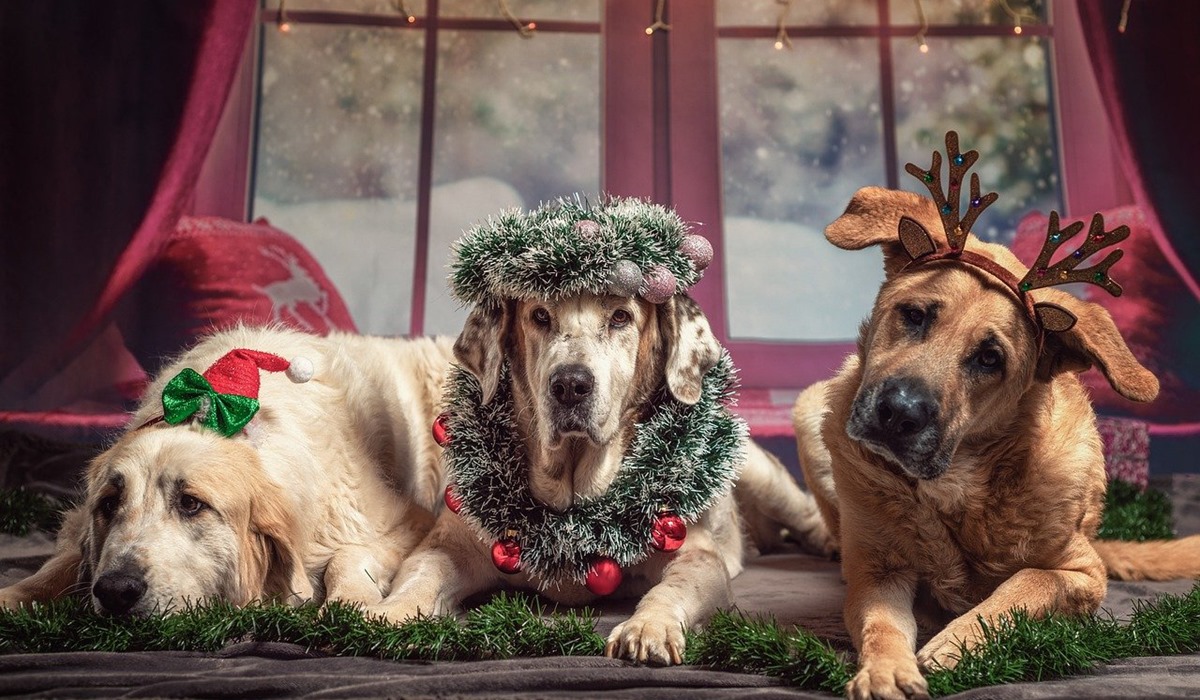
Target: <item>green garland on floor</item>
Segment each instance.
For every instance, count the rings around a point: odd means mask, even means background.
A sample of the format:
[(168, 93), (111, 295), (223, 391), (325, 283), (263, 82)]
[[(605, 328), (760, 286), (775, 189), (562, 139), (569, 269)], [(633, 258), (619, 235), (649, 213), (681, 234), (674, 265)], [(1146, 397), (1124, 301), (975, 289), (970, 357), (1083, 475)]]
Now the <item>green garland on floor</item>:
[(63, 510), (70, 505), (22, 488), (0, 490), (0, 533), (23, 537), (36, 530), (54, 532), (61, 523)]
[[(339, 604), (291, 608), (271, 603), (240, 608), (216, 602), (165, 615), (123, 619), (99, 615), (79, 599), (63, 599), (39, 607), (0, 612), (0, 654), (78, 651), (216, 651), (241, 641), (292, 643), (326, 653), (397, 660), (473, 660), (549, 656), (596, 656), (603, 653), (604, 640), (595, 632), (595, 613), (589, 610), (548, 613), (534, 597), (502, 593), (460, 618), (451, 616), (422, 618), (397, 625), (364, 616), (356, 607)], [(1118, 658), (1200, 653), (1200, 581), (1187, 593), (1138, 603), (1128, 624), (1104, 616), (1031, 618), (1020, 611), (985, 629), (986, 644), (964, 654), (956, 669), (928, 674), (930, 694), (938, 696), (1004, 683), (1047, 680), (1081, 674)], [(728, 671), (766, 674), (805, 689), (842, 693), (855, 669), (825, 642), (803, 630), (785, 630), (772, 621), (720, 611), (702, 631), (689, 634), (686, 662)]]

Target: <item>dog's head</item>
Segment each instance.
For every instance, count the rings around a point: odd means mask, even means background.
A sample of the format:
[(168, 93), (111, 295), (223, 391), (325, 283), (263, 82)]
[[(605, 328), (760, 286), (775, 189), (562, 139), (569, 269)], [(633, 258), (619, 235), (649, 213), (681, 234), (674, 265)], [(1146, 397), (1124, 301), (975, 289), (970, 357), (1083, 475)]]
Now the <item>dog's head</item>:
[[(585, 293), (555, 301), (509, 300), (498, 304), (477, 306), (471, 313), (454, 347), (457, 361), (481, 381), (484, 404), (494, 397), (503, 362), (508, 359), (518, 420), (529, 434), (524, 436), (532, 454), (531, 477), (534, 495), (552, 507), (563, 509), (588, 488), (559, 472), (582, 460), (581, 453), (607, 452), (620, 456), (642, 405), (664, 384), (676, 399), (690, 405), (700, 399), (702, 378), (718, 361), (721, 350), (701, 310), (691, 298), (679, 293), (663, 304), (651, 304), (642, 298)], [(547, 459), (548, 454), (571, 451), (570, 459)]]
[[(1052, 302), (1073, 313), (1078, 322), (1066, 332), (1046, 332), (1040, 348), (1037, 329), (1011, 290), (987, 272), (960, 262), (944, 261), (908, 266), (910, 259), (896, 234), (902, 215), (920, 222), (941, 248), (947, 245), (933, 201), (910, 193), (870, 187), (856, 193), (842, 216), (826, 228), (826, 237), (840, 248), (853, 250), (882, 245), (886, 277), (869, 318), (862, 327), (858, 343), (863, 376), (846, 427), (849, 437), (896, 465), (912, 478), (933, 479), (945, 473), (961, 443), (989, 439), (1034, 419), (1025, 400), (1031, 388), (1065, 373), (1097, 367), (1117, 392), (1134, 401), (1151, 401), (1158, 392), (1158, 380), (1133, 357), (1105, 309), (1053, 289), (1034, 290), (1035, 300)], [(970, 236), (965, 249), (987, 257), (1020, 278), (1027, 270), (1006, 247), (981, 242)]]
[(98, 611), (119, 614), (146, 614), (216, 598), (241, 605), (264, 596), (287, 596), (300, 563), (293, 549), (293, 520), (281, 489), (267, 478), (256, 451), (245, 440), (223, 437), (195, 426), (159, 426), (131, 431), (93, 461), (88, 472), (86, 499), (82, 507), (89, 518), (80, 535), (83, 558), (80, 575)]

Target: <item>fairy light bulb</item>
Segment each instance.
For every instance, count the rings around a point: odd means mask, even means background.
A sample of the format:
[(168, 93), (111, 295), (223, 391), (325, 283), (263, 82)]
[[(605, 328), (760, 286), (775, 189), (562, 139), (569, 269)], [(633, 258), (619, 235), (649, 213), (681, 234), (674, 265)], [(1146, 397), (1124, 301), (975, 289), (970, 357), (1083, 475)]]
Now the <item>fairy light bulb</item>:
[(923, 41), (922, 41), (919, 46), (919, 51), (924, 54), (928, 53), (929, 49), (927, 44)]
[(1013, 29), (1014, 34), (1018, 35), (1022, 34), (1022, 28), (1020, 24), (1016, 24)]
[(777, 50), (782, 50), (784, 46), (783, 42), (777, 40), (774, 44), (774, 48)]
[(283, 33), (290, 33), (292, 27), (290, 22), (284, 21), (278, 25), (279, 31)]

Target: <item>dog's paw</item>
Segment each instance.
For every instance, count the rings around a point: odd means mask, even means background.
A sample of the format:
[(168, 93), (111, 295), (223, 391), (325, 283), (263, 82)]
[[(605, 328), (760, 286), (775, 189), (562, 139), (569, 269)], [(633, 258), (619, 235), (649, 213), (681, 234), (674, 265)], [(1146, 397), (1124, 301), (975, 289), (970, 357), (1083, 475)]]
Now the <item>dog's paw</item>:
[(365, 606), (363, 610), (365, 617), (382, 618), (391, 623), (402, 623), (423, 616), (430, 616), (438, 613), (429, 606), (422, 606), (411, 600), (386, 601), (382, 603)]
[(972, 624), (968, 627), (958, 627), (952, 624), (933, 637), (929, 642), (925, 644), (917, 654), (918, 663), (926, 670), (941, 669), (949, 670), (954, 668), (959, 662), (964, 646), (971, 648), (977, 645), (981, 640), (981, 633), (978, 627)]
[(846, 687), (846, 697), (855, 700), (890, 700), (925, 699), (929, 697), (927, 683), (918, 666), (915, 658), (909, 656), (901, 659), (889, 658), (876, 658), (863, 664), (857, 674)]
[(612, 658), (620, 658), (648, 664), (667, 665), (680, 664), (685, 646), (685, 637), (682, 624), (676, 619), (647, 620), (634, 617), (620, 624), (610, 634), (605, 649), (605, 655)]

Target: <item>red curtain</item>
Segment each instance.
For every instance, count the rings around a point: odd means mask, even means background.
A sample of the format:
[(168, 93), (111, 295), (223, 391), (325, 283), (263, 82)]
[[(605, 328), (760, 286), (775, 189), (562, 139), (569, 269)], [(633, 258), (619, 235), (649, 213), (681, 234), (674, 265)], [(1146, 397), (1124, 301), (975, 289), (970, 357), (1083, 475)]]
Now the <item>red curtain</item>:
[(1145, 0), (1129, 3), (1125, 31), (1120, 30), (1123, 0), (1078, 0), (1078, 10), (1091, 61), (1128, 178), (1138, 205), (1149, 215), (1160, 247), (1172, 268), (1195, 297), (1200, 300), (1200, 285), (1195, 271), (1200, 270), (1200, 184), (1200, 101), (1195, 97), (1200, 87), (1200, 2), (1154, 2)]
[(5, 154), (0, 172), (0, 410), (26, 408), (29, 397), (54, 376), (105, 328), (116, 304), (149, 265), (191, 198), (258, 7), (252, 0), (114, 0), (98, 3), (69, 0), (19, 0), (0, 3), (0, 153)]

